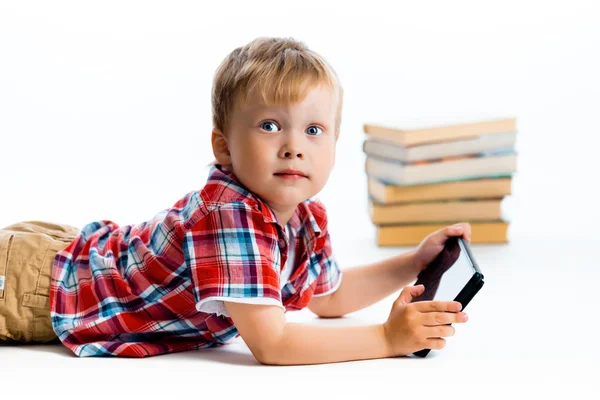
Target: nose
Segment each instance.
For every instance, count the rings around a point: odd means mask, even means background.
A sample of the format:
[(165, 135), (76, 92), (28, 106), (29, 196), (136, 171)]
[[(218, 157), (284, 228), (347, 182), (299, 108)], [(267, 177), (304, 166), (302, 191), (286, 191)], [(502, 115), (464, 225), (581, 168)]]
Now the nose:
[(279, 156), (283, 158), (290, 159), (296, 158), (303, 159), (304, 157), (303, 151), (300, 148), (301, 137), (299, 137), (292, 133), (293, 134), (287, 135), (287, 139), (281, 148), (279, 152)]
[[(286, 151), (284, 153), (284, 158), (294, 158), (294, 152)], [(301, 153), (296, 153), (295, 157), (297, 157), (301, 159), (303, 158), (303, 154)]]

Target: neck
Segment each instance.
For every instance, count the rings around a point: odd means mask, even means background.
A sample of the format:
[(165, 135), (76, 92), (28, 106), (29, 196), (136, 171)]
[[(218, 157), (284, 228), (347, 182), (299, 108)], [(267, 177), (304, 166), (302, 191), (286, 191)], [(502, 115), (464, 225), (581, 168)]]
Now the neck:
[(288, 207), (279, 207), (275, 205), (268, 204), (271, 209), (276, 216), (279, 223), (283, 226), (285, 226), (289, 221), (293, 215), (297, 207), (297, 204), (296, 206), (292, 208)]

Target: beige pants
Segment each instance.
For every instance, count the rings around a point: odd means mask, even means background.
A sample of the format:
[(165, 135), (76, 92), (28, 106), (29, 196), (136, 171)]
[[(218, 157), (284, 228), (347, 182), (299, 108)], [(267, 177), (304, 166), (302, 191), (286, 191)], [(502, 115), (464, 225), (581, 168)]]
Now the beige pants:
[(6, 342), (51, 342), (58, 341), (51, 324), (49, 306), (49, 297), (52, 266), (55, 255), (72, 241), (79, 232), (78, 228), (68, 225), (37, 221), (25, 221), (0, 229), (0, 340)]

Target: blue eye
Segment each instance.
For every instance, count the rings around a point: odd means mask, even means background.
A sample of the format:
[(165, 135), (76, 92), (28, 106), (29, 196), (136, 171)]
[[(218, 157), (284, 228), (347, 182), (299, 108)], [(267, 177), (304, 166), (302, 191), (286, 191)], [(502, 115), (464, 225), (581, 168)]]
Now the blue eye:
[(316, 126), (311, 126), (307, 129), (307, 133), (310, 135), (316, 136), (322, 134), (322, 129)]
[(270, 121), (266, 121), (261, 124), (261, 129), (262, 129), (269, 132), (275, 132), (279, 131), (279, 127), (274, 122)]

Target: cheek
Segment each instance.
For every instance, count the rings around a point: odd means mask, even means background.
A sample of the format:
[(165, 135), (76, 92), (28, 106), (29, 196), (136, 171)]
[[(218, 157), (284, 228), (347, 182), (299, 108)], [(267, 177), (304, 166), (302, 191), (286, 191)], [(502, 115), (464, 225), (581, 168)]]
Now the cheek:
[(327, 143), (327, 144), (320, 146), (318, 150), (318, 155), (315, 161), (321, 165), (322, 167), (326, 166), (330, 168), (334, 166), (333, 165), (335, 160), (335, 143)]
[(236, 138), (236, 140), (232, 142), (230, 150), (234, 159), (240, 161), (244, 161), (252, 158), (256, 151), (257, 146), (252, 141), (242, 137), (243, 138)]
[(314, 171), (318, 171), (319, 180), (319, 184), (321, 184), (327, 180), (330, 174), (334, 164), (335, 158), (335, 148), (332, 146), (321, 146), (312, 159), (313, 167), (312, 167)]
[(271, 159), (270, 150), (268, 144), (261, 140), (241, 139), (235, 142), (234, 150), (232, 152), (232, 161), (239, 175), (253, 175), (268, 169), (268, 165)]

